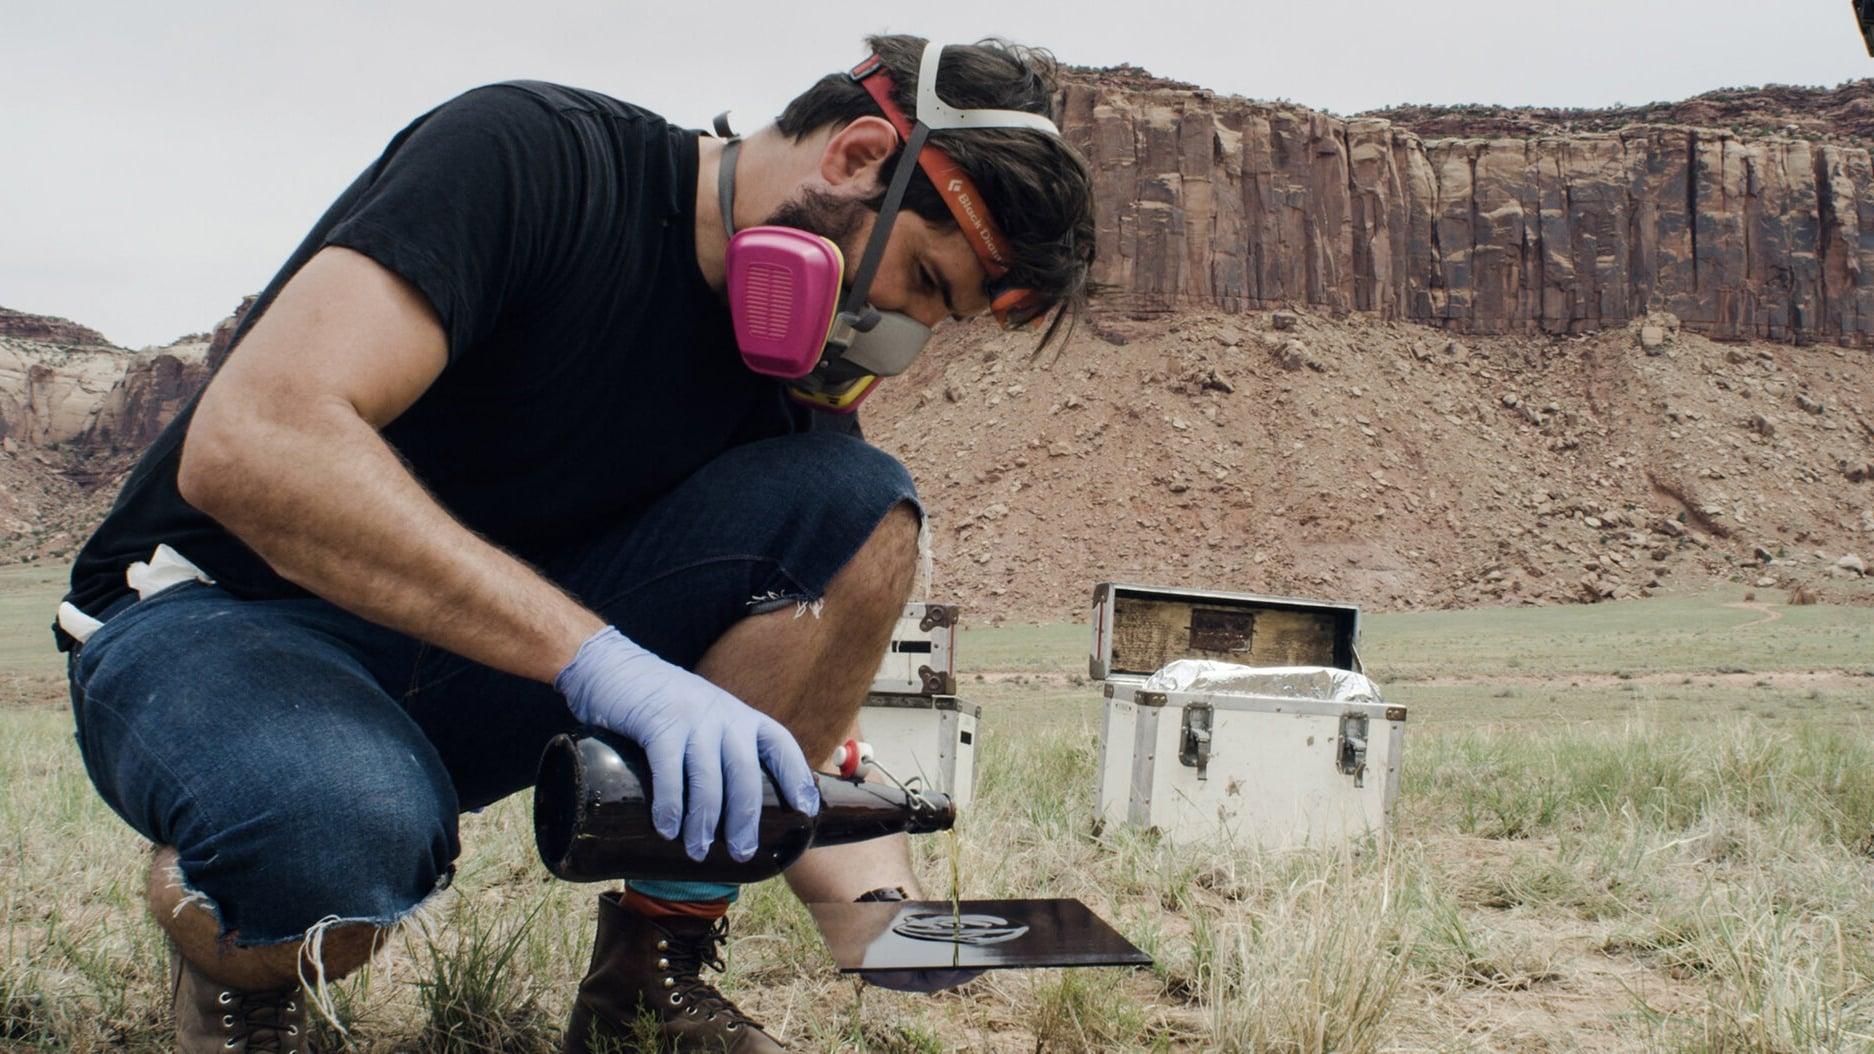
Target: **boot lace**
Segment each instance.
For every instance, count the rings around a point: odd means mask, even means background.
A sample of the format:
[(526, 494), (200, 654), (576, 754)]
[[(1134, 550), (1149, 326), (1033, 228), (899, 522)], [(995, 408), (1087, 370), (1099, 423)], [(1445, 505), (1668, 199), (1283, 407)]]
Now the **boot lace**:
[(721, 973), (726, 967), (718, 950), (727, 938), (727, 919), (717, 919), (707, 931), (695, 934), (672, 934), (663, 956), (668, 962), (666, 983), (673, 988), (672, 1007), (681, 1006), (684, 1014), (712, 1019), (723, 1017), (727, 1019), (726, 1029), (733, 1031), (745, 1024), (760, 1029), (760, 1024), (744, 1013), (714, 987), (700, 978), (703, 965)]
[(226, 1048), (232, 1050), (243, 1040), (246, 1051), (276, 1054), (311, 1054), (298, 1020), (297, 989), (272, 992), (239, 992), (222, 990), (216, 1000), (222, 1009), (221, 1025), (227, 1030)]

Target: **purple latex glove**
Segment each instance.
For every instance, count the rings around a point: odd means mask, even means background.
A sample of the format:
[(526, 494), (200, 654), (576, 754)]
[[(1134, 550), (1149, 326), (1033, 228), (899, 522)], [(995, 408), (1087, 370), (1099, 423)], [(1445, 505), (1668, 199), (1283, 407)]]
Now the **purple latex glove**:
[(785, 727), (699, 676), (659, 658), (608, 626), (585, 641), (554, 682), (578, 721), (627, 736), (644, 749), (652, 771), (652, 816), (657, 833), (670, 840), (682, 833), (686, 854), (699, 862), (709, 853), (720, 820), (731, 857), (747, 861), (757, 849), (757, 824), (762, 805), (762, 767), (772, 774), (783, 802), (808, 815), (817, 814), (820, 799), (814, 777), (796, 740)]

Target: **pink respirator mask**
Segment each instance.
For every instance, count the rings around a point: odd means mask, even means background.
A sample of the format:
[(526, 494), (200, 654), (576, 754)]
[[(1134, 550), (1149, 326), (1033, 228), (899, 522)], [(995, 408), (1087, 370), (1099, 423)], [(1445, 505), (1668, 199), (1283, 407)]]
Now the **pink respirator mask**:
[(728, 296), (736, 339), (746, 365), (754, 372), (787, 380), (790, 397), (820, 410), (850, 414), (875, 389), (878, 379), (904, 373), (929, 340), (931, 330), (906, 314), (876, 309), (866, 301), (912, 174), (922, 165), (962, 226), (990, 278), (993, 310), (1005, 325), (1027, 324), (1047, 307), (1028, 290), (998, 288), (995, 283), (1007, 273), (1005, 243), (966, 176), (941, 149), (925, 145), (932, 128), (1025, 127), (1059, 135), (1047, 117), (1023, 111), (951, 109), (936, 96), (935, 81), (942, 45), (931, 43), (922, 54), (919, 79), (918, 120), (914, 126), (891, 100), (892, 81), (875, 56), (848, 74), (868, 90), (906, 141), (850, 288), (844, 285), (845, 262), (839, 246), (825, 237), (792, 227), (760, 226), (736, 232), (733, 223), (734, 178), (741, 140), (729, 136), (724, 118), (717, 118), (717, 133), (728, 137), (719, 165), (719, 205), (730, 239), (726, 254)]

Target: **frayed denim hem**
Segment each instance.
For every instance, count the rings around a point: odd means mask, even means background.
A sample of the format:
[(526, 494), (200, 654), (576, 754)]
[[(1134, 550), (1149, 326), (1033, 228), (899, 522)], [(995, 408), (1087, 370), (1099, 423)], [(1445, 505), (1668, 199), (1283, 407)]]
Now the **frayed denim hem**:
[[(228, 928), (219, 906), (212, 897), (190, 884), (178, 861), (167, 866), (169, 883), (183, 895), (171, 913), (178, 917), (186, 907), (195, 906), (207, 912), (216, 921), (217, 940), (238, 948), (260, 948), (302, 943), (304, 947), (297, 961), (299, 979), (311, 1005), (342, 1036), (349, 1036), (348, 1031), (339, 1020), (323, 961), (323, 944), (327, 934), (334, 928), (356, 925), (367, 925), (387, 933), (406, 923), (411, 923), (427, 934), (433, 933), (441, 914), (440, 902), (452, 884), (455, 871), (453, 865), (442, 873), (431, 891), (415, 904), (403, 911), (384, 916), (358, 917), (324, 916), (301, 933), (277, 938), (245, 940)], [(385, 948), (387, 942), (381, 940), (373, 947), (373, 955)]]
[[(827, 574), (819, 592), (804, 589), (772, 590), (750, 597), (746, 604), (748, 616), (762, 615), (793, 605), (795, 619), (810, 613), (816, 619), (822, 616), (825, 600), (823, 591), (855, 556), (892, 511), (901, 504), (909, 506), (918, 521), (919, 578), (925, 577), (924, 558), (929, 550), (928, 519), (921, 503), (914, 494), (905, 494), (885, 505), (859, 536), (857, 543), (851, 546), (837, 565)], [(791, 568), (780, 568), (782, 575), (792, 579)]]
[(794, 609), (794, 617), (799, 618), (809, 613), (816, 618), (821, 617), (825, 601), (823, 596), (802, 592), (769, 591), (750, 598), (747, 603), (747, 615), (754, 616), (784, 609), (791, 605)]
[(237, 948), (256, 948), (282, 945), (312, 939), (316, 931), (335, 926), (359, 924), (385, 929), (393, 928), (414, 916), (433, 911), (436, 900), (451, 887), (455, 872), (453, 865), (443, 872), (430, 892), (414, 905), (403, 911), (381, 916), (355, 917), (328, 916), (315, 923), (304, 932), (278, 937), (248, 939), (228, 927), (218, 904), (207, 894), (191, 884), (177, 862), (171, 862), (167, 869), (171, 885), (184, 894), (171, 914), (179, 916), (186, 907), (197, 906), (208, 912), (216, 922), (219, 941)]

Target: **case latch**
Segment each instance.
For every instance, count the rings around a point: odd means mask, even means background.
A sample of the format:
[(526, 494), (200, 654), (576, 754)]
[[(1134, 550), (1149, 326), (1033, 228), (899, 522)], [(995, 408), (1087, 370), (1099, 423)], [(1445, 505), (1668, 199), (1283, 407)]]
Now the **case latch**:
[(1339, 726), (1338, 766), (1341, 772), (1353, 776), (1355, 788), (1364, 787), (1364, 776), (1367, 758), (1369, 721), (1366, 714), (1347, 713), (1342, 715)]
[(918, 675), (925, 695), (956, 695), (956, 685), (953, 675), (946, 671), (937, 671), (927, 665), (918, 667)]
[(1179, 759), (1184, 766), (1196, 768), (1198, 780), (1207, 780), (1207, 768), (1211, 751), (1211, 732), (1214, 712), (1211, 703), (1196, 703), (1183, 707)]

